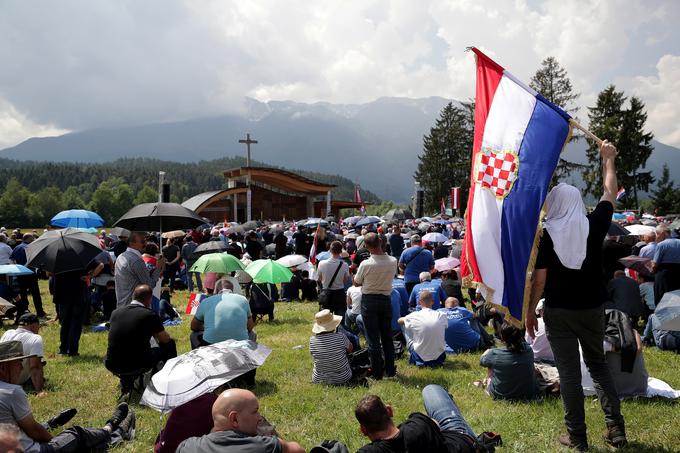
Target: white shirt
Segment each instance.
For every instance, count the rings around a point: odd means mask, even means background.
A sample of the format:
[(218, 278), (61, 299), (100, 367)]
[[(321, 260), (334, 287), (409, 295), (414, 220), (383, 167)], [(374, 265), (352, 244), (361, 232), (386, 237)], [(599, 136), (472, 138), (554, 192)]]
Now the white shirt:
[(419, 311), (413, 312), (406, 316), (404, 322), (404, 326), (407, 331), (407, 335), (410, 339), (415, 352), (425, 361), (429, 361), (434, 360), (441, 356), (445, 349), (445, 332), (448, 325), (447, 317), (445, 313), (433, 310), (429, 308), (423, 308)]
[(351, 298), (352, 303), (351, 308), (351, 313), (357, 315), (361, 314), (361, 287), (355, 286), (351, 286), (347, 291), (347, 296)]
[[(334, 290), (344, 289), (344, 282), (349, 279), (349, 268), (347, 264), (339, 258), (332, 257), (331, 258), (323, 261), (318, 265), (318, 278), (321, 282), (322, 288)], [(329, 284), (340, 264), (340, 268), (331, 287)]]
[(11, 264), (10, 256), (12, 252), (12, 248), (8, 245), (5, 243), (0, 242), (0, 265), (4, 265)]
[[(7, 330), (0, 339), (0, 342), (19, 341), (22, 343), (24, 355), (34, 355), (39, 357), (43, 357), (44, 351), (43, 340), (41, 336), (32, 332), (24, 327), (19, 327), (15, 330)], [(23, 359), (23, 369), (20, 378), (20, 383), (22, 384), (28, 381), (30, 377), (28, 359)]]
[(546, 360), (554, 363), (555, 359), (546, 335), (545, 323), (543, 318), (538, 318), (538, 327), (535, 334), (535, 338), (531, 338), (527, 332), (525, 335), (525, 339), (532, 349), (534, 353), (534, 361)]

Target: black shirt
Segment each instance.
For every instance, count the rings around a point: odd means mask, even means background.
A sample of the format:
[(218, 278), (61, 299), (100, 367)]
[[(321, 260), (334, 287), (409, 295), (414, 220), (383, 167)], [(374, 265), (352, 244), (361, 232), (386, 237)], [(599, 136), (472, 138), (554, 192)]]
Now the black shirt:
[(410, 452), (453, 453), (474, 452), (474, 442), (469, 436), (453, 431), (442, 432), (439, 427), (432, 419), (421, 413), (413, 413), (399, 427), (399, 434), (391, 439), (373, 441), (359, 449), (357, 453), (403, 453)]
[(544, 293), (546, 306), (568, 309), (588, 309), (597, 307), (603, 304), (608, 296), (602, 280), (602, 245), (610, 225), (613, 212), (613, 205), (607, 201), (600, 201), (594, 211), (587, 216), (589, 224), (589, 231), (586, 248), (586, 256), (580, 270), (570, 269), (563, 266), (554, 250), (553, 242), (548, 232), (544, 230), (540, 244), (535, 269), (547, 269), (546, 283)]
[(236, 257), (236, 258), (241, 259), (243, 254), (243, 250), (242, 249), (237, 243), (233, 242), (232, 242), (227, 245), (226, 253)]
[(153, 311), (143, 306), (136, 304), (130, 304), (114, 310), (111, 316), (106, 363), (106, 367), (113, 372), (132, 372), (153, 366), (151, 353), (150, 338), (154, 335), (164, 330), (160, 317)]

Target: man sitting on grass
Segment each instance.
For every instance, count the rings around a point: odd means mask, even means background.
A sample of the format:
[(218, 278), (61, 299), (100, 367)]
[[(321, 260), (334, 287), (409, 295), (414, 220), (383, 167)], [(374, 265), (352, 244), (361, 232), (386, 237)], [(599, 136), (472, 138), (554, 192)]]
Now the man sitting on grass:
[(360, 401), (355, 410), (355, 415), (360, 425), (360, 431), (372, 441), (360, 449), (358, 453), (399, 453), (404, 452), (471, 453), (476, 452), (476, 436), (465, 420), (451, 396), (440, 385), (427, 385), (422, 392), (423, 401), (427, 415), (420, 413), (413, 413), (397, 427), (393, 424), (393, 407), (384, 404), (377, 395), (368, 395)]
[[(256, 396), (248, 390), (236, 389), (230, 389), (223, 392), (217, 399), (213, 405), (212, 412), (214, 427), (212, 433), (199, 437), (192, 437), (181, 443), (177, 449), (177, 453), (184, 453), (237, 452), (262, 453), (304, 453), (304, 449), (298, 443), (283, 441), (266, 423), (259, 411), (259, 403)], [(266, 428), (271, 429), (265, 434)], [(261, 431), (262, 435), (258, 435)]]
[(74, 426), (65, 430), (54, 437), (47, 429), (52, 423), (40, 424), (34, 419), (27, 397), (22, 388), (17, 383), (22, 370), (22, 360), (26, 358), (20, 341), (10, 341), (0, 344), (0, 423), (8, 423), (17, 425), (21, 430), (21, 446), (26, 453), (51, 453), (89, 451), (93, 449), (105, 449), (108, 445), (132, 438), (135, 424), (134, 412), (124, 403), (119, 404), (112, 416), (103, 427), (99, 429)]
[(44, 396), (43, 354), (43, 338), (38, 334), (40, 327), (40, 322), (37, 315), (30, 313), (25, 313), (19, 317), (18, 323), (19, 325), (16, 330), (7, 330), (0, 339), (0, 342), (15, 341), (19, 341), (22, 343), (24, 354), (29, 357), (23, 361), (23, 367), (22, 372), (17, 383), (23, 385), (30, 379), (38, 396)]
[(493, 338), (486, 332), (476, 319), (471, 311), (459, 306), (459, 300), (454, 297), (448, 297), (445, 301), (445, 308), (438, 310), (446, 316), (447, 320), (447, 326), (445, 334), (446, 348), (446, 353), (456, 353), (478, 351), (482, 351), (489, 347), (493, 346), (494, 342)]
[(448, 325), (447, 318), (444, 313), (433, 310), (433, 298), (431, 292), (423, 291), (420, 297), (421, 310), (411, 313), (405, 317), (399, 318), (398, 323), (402, 325), (408, 348), (411, 354), (409, 362), (419, 366), (439, 366), (445, 361), (445, 332)]

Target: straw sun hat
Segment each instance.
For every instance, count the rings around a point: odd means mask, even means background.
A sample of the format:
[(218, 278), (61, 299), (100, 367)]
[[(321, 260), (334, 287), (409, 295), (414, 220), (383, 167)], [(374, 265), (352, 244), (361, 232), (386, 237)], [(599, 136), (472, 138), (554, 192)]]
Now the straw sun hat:
[(23, 347), (21, 341), (8, 341), (0, 343), (0, 363), (23, 359), (36, 356), (34, 355), (25, 355), (23, 352)]
[(335, 331), (342, 320), (342, 316), (334, 315), (329, 309), (325, 309), (315, 314), (315, 322), (312, 331), (315, 335), (316, 334), (327, 332), (331, 332)]

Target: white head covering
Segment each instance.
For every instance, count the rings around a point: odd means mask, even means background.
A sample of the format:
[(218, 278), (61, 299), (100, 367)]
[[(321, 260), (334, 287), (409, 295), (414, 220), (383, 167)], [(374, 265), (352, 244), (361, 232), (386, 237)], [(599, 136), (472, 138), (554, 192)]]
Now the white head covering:
[(580, 269), (586, 256), (587, 239), (589, 232), (589, 223), (586, 215), (586, 211), (579, 190), (575, 187), (564, 183), (560, 183), (549, 192), (546, 201), (548, 210), (545, 223), (545, 228), (549, 233), (554, 245), (554, 249), (561, 263), (566, 267), (572, 269)]

